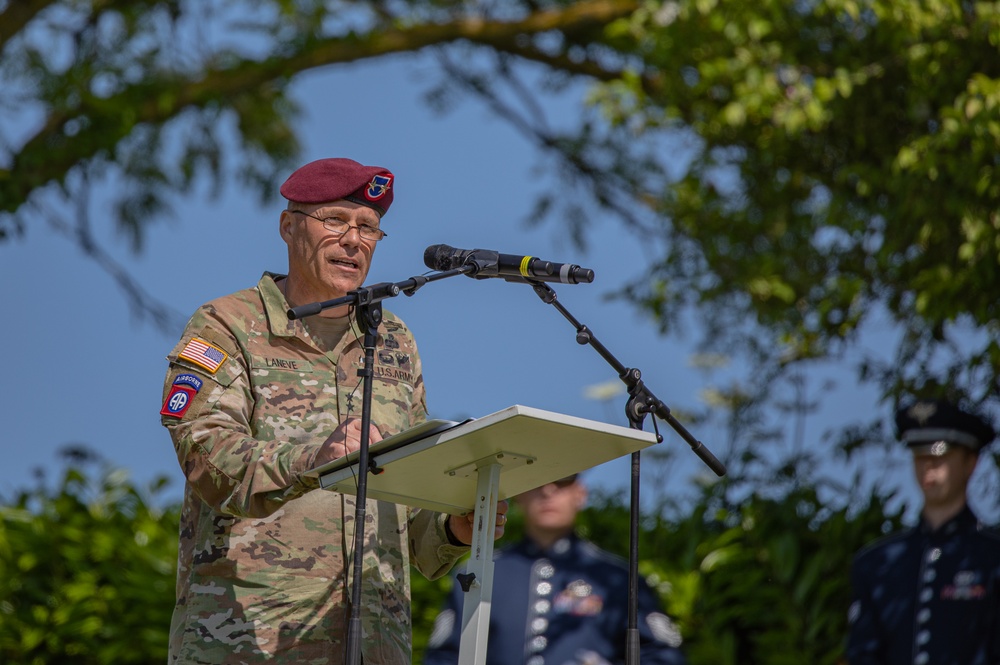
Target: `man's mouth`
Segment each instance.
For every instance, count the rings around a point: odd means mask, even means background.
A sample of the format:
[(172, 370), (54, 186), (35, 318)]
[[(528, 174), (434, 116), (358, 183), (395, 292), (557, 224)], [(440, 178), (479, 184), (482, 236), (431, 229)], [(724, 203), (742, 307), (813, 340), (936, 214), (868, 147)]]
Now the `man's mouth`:
[(347, 259), (330, 259), (331, 263), (348, 267), (354, 269), (358, 269), (359, 266), (357, 262)]

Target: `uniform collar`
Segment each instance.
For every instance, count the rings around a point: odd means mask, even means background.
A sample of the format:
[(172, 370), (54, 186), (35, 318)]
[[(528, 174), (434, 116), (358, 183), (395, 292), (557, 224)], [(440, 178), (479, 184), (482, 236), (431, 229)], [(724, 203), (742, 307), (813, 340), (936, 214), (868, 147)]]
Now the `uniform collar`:
[(264, 272), (258, 283), (258, 290), (261, 296), (271, 332), (276, 335), (286, 337), (294, 337), (300, 335), (305, 331), (300, 321), (293, 321), (288, 318), (287, 313), (289, 306), (276, 281), (287, 277), (279, 273)]
[(960, 531), (965, 531), (978, 528), (979, 521), (967, 503), (961, 511), (952, 518), (943, 524), (934, 531), (922, 516), (920, 520), (919, 529), (922, 534), (936, 536), (950, 536)]
[[(258, 286), (271, 332), (279, 337), (299, 337), (305, 334), (305, 328), (301, 321), (290, 320), (286, 314), (290, 307), (276, 282), (287, 277), (283, 274), (269, 272), (265, 271), (259, 281)], [(351, 328), (354, 338), (362, 339), (365, 332), (359, 329), (356, 318), (352, 316), (351, 321)], [(380, 323), (378, 330), (379, 339), (383, 336), (384, 323)]]
[(572, 556), (579, 546), (580, 540), (579, 536), (574, 532), (567, 536), (558, 540), (549, 549), (544, 549), (528, 537), (525, 537), (520, 547), (526, 555), (533, 557), (544, 556), (551, 559), (555, 559), (566, 558)]

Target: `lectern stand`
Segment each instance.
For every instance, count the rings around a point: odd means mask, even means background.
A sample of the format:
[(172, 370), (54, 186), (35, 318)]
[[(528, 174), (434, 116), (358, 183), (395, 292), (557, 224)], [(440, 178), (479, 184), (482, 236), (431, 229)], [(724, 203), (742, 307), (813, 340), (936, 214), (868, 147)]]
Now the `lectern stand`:
[[(655, 434), (517, 405), (484, 417), (462, 423), (432, 421), (374, 444), (369, 448), (369, 465), (373, 472), (367, 479), (367, 497), (457, 515), (474, 513), (474, 531), (471, 554), (465, 575), (461, 577), (465, 595), (459, 661), (460, 665), (480, 665), (485, 662), (493, 582), (493, 529), (497, 502), (656, 444)], [(311, 470), (310, 475), (318, 478), (322, 488), (348, 494), (357, 494), (358, 452)]]

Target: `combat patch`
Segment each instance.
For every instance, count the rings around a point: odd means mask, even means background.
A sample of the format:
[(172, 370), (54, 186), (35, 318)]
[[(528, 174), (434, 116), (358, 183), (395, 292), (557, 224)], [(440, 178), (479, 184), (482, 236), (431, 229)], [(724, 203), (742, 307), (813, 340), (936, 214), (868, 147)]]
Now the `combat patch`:
[(412, 385), (415, 379), (412, 369), (412, 364), (409, 354), (382, 350), (378, 352), (378, 362), (375, 366), (374, 371), (376, 377), (402, 382)]
[(228, 358), (228, 354), (217, 346), (199, 338), (196, 337), (189, 341), (182, 351), (178, 354), (178, 358), (182, 358), (202, 367), (215, 374), (224, 361)]

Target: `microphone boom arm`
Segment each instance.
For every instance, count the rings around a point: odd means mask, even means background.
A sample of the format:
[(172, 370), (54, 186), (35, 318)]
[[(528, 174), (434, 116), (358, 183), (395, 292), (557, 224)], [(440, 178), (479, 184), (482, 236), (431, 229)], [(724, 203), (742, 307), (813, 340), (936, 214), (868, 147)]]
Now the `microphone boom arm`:
[[(703, 444), (692, 436), (672, 415), (669, 408), (650, 391), (641, 380), (641, 372), (634, 368), (627, 368), (582, 324), (558, 301), (555, 291), (545, 283), (528, 279), (536, 293), (545, 303), (553, 305), (577, 330), (576, 340), (580, 345), (589, 344), (613, 367), (627, 387), (629, 395), (625, 410), (631, 429), (641, 429), (646, 413), (652, 413), (664, 420), (689, 444), (694, 452), (720, 477), (726, 473), (726, 468)], [(638, 627), (638, 550), (640, 499), (639, 495), (640, 467), (640, 452), (631, 454), (630, 517), (630, 539), (628, 565), (628, 614), (625, 641), (625, 665), (640, 665), (640, 639)], [(656, 435), (658, 442), (663, 440), (657, 429)]]
[(450, 270), (427, 275), (415, 276), (399, 282), (384, 282), (354, 290), (342, 297), (326, 301), (311, 303), (287, 309), (287, 315), (290, 321), (317, 314), (326, 309), (343, 305), (354, 305), (358, 306), (374, 304), (390, 297), (397, 297), (401, 291), (404, 295), (411, 296), (421, 287), (427, 283), (454, 276), (465, 274), (470, 274), (477, 270), (476, 266), (469, 264)]
[(545, 283), (527, 280), (531, 284), (536, 293), (546, 304), (552, 304), (577, 330), (576, 340), (580, 345), (589, 344), (613, 367), (627, 387), (630, 399), (626, 407), (626, 415), (633, 429), (640, 429), (646, 413), (653, 413), (672, 427), (712, 471), (721, 477), (726, 474), (726, 468), (703, 443), (697, 440), (672, 414), (669, 408), (650, 391), (641, 380), (641, 373), (638, 369), (625, 367), (596, 337), (588, 327), (580, 323), (558, 300), (556, 292)]

